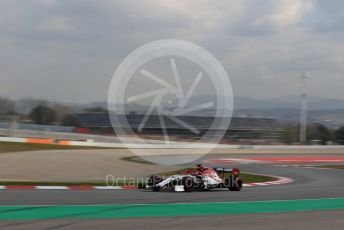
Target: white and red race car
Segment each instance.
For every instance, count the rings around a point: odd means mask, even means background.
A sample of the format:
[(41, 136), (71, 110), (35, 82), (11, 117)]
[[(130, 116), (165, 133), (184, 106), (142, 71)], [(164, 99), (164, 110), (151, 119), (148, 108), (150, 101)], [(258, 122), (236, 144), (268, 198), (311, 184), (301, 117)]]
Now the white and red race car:
[[(172, 190), (178, 192), (192, 192), (196, 190), (209, 190), (217, 188), (227, 188), (231, 191), (241, 191), (243, 183), (239, 176), (240, 170), (237, 168), (230, 169), (226, 168), (212, 168), (204, 167), (201, 165), (197, 165), (197, 168), (185, 170), (179, 174), (173, 175), (166, 178), (159, 176), (154, 175), (150, 177), (147, 183), (145, 188), (153, 191)], [(225, 174), (229, 174), (226, 179)]]

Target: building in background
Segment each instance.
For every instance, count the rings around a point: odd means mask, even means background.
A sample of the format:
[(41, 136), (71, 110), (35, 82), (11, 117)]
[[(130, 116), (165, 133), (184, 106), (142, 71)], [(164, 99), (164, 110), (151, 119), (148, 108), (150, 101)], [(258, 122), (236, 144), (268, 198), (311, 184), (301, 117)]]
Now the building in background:
[[(280, 143), (284, 130), (276, 120), (272, 118), (248, 117), (233, 117), (229, 128), (225, 130), (224, 142), (231, 143), (241, 142), (252, 143)], [(194, 133), (169, 119), (165, 119), (166, 130), (169, 136), (176, 140), (181, 139), (197, 139), (205, 133), (209, 131), (214, 133), (216, 135), (217, 130), (211, 130), (210, 128), (214, 118), (205, 116), (179, 116), (178, 118), (200, 131), (199, 135), (194, 134)], [(141, 114), (128, 114), (118, 118), (120, 119), (126, 119), (131, 127), (126, 127), (122, 126), (123, 129), (127, 129), (128, 132), (133, 131), (135, 134), (155, 138), (163, 135), (163, 131), (159, 119), (158, 115), (151, 115), (148, 119), (143, 129), (139, 133), (138, 128), (144, 116)], [(113, 134), (112, 126), (107, 113), (99, 112), (97, 113), (79, 113), (78, 117), (80, 124), (80, 128), (84, 130), (87, 129), (91, 133)], [(120, 124), (126, 124), (124, 122)]]

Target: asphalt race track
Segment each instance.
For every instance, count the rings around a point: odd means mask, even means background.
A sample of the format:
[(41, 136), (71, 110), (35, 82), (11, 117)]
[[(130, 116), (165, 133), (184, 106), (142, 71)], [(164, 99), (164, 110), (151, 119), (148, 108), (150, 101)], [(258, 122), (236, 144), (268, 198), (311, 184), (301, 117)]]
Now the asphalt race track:
[[(246, 187), (240, 192), (231, 192), (224, 190), (205, 192), (184, 193), (166, 192), (153, 192), (141, 190), (120, 190), (114, 191), (104, 190), (100, 191), (94, 190), (69, 190), (65, 191), (51, 190), (6, 190), (0, 191), (0, 206), (20, 206), (24, 208), (28, 205), (40, 206), (62, 205), (122, 205), (121, 208), (126, 208), (128, 204), (141, 204), (210, 203), (260, 201), (309, 200), (311, 204), (315, 204), (323, 198), (344, 198), (344, 170), (294, 167), (286, 167), (279, 164), (255, 163), (253, 164), (232, 164), (231, 167), (239, 167), (242, 171), (247, 172), (280, 176), (292, 178), (293, 182), (288, 184), (268, 186)], [(178, 216), (118, 218), (93, 219), (84, 218), (80, 219), (67, 216), (61, 219), (27, 220), (6, 220), (0, 221), (0, 229), (137, 229), (153, 229), (157, 228), (170, 229), (186, 228), (191, 229), (210, 229), (215, 225), (217, 229), (240, 229), (303, 229), (307, 228), (318, 229), (328, 228), (335, 229), (343, 229), (344, 223), (344, 209), (340, 206), (326, 210), (312, 210), (302, 211), (302, 209), (290, 212), (278, 212), (273, 211), (265, 213), (237, 213), (233, 215)], [(206, 160), (224, 157), (221, 155), (212, 155), (201, 160)], [(331, 156), (344, 156), (341, 154), (332, 154)], [(251, 157), (251, 155), (242, 155), (239, 157)], [(216, 164), (215, 166), (228, 166), (226, 165)], [(231, 156), (235, 158), (240, 156)]]
[(205, 192), (183, 193), (167, 192), (159, 192), (153, 193), (149, 191), (139, 190), (123, 190), (111, 191), (89, 190), (85, 191), (81, 190), (66, 191), (56, 190), (49, 191), (41, 190), (7, 190), (1, 191), (0, 201), (0, 205), (78, 205), (85, 204), (89, 205), (104, 204), (145, 204), (204, 202), (216, 202), (268, 200), (280, 200), (299, 199), (344, 197), (344, 171), (338, 170), (333, 170), (289, 167), (277, 167), (269, 165), (239, 165), (243, 171), (282, 176), (285, 176), (294, 179), (293, 183), (282, 185), (251, 187), (244, 188), (242, 192), (230, 192), (226, 190), (222, 190)]

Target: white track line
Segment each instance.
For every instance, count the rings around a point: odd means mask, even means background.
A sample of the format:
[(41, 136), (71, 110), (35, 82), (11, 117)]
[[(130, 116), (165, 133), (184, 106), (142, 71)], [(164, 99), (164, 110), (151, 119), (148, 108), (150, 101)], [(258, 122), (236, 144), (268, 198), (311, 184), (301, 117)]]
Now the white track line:
[(66, 186), (35, 186), (35, 189), (48, 190), (67, 190), (70, 189)]

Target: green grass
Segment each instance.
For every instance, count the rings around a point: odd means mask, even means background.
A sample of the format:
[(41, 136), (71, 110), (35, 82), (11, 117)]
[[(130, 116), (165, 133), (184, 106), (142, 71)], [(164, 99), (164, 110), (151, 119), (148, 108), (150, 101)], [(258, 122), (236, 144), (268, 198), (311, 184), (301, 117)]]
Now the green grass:
[(315, 166), (321, 168), (336, 169), (344, 169), (344, 165), (323, 165), (319, 166)]
[(0, 142), (0, 153), (16, 152), (25, 151), (29, 151), (48, 150), (64, 150), (83, 149), (100, 149), (97, 147), (75, 146), (71, 146), (54, 144), (43, 144), (25, 143), (5, 142)]
[[(244, 182), (245, 183), (257, 183), (268, 182), (276, 180), (276, 178), (268, 176), (256, 174), (246, 173), (240, 173), (240, 176)], [(130, 157), (125, 157), (120, 159), (122, 160), (136, 163), (147, 164), (155, 164), (142, 159), (138, 159), (138, 157), (136, 156), (132, 156)], [(166, 172), (160, 173), (158, 173), (156, 174), (164, 177), (167, 177), (181, 172), (187, 169), (189, 168), (187, 168), (185, 169), (179, 170)], [(228, 173), (224, 175), (225, 177), (229, 177), (229, 173)]]
[(136, 156), (132, 156), (128, 157), (124, 157), (120, 159), (125, 161), (137, 163), (144, 164), (149, 164), (154, 165), (155, 163), (147, 161)]
[(260, 175), (245, 173), (241, 173), (240, 176), (244, 182), (245, 183), (257, 183), (268, 182), (275, 181), (276, 179), (276, 178), (268, 176)]

